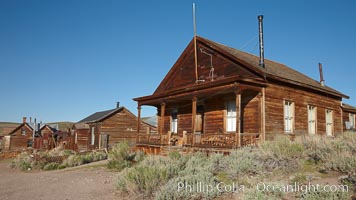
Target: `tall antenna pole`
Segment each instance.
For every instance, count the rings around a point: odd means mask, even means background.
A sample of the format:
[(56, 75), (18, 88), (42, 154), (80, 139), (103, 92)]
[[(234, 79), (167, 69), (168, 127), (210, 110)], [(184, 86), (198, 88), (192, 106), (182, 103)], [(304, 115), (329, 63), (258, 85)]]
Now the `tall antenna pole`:
[(195, 72), (196, 84), (198, 81), (198, 68), (197, 64), (198, 66), (197, 59), (197, 49), (196, 34), (196, 24), (195, 9), (195, 3), (193, 3), (193, 17), (194, 33), (194, 46), (195, 62)]

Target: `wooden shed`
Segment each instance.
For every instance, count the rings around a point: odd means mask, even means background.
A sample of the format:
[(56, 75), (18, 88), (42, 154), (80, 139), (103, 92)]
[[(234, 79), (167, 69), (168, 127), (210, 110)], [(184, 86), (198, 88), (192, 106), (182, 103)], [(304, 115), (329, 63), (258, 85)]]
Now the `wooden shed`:
[(342, 106), (343, 120), (344, 124), (343, 125), (344, 131), (356, 131), (356, 107), (350, 105), (345, 103), (343, 103)]
[(348, 96), (285, 65), (274, 61), (265, 59), (262, 66), (260, 57), (241, 51), (196, 35), (196, 49), (193, 38), (186, 48), (152, 95), (135, 98), (138, 104), (138, 115), (140, 116), (141, 106), (152, 106), (157, 108), (158, 122), (158, 134), (148, 136), (140, 133), (137, 140), (137, 145), (145, 146), (156, 145), (180, 145), (190, 147), (205, 147), (232, 148), (254, 144), (273, 138), (279, 134), (297, 135), (302, 134), (333, 136), (343, 133), (343, 123), (341, 102), (343, 98), (348, 98)]
[(98, 112), (91, 115), (78, 122), (75, 126), (75, 130), (77, 141), (77, 145), (79, 150), (84, 150), (84, 143), (86, 143), (87, 149), (97, 149), (106, 148), (118, 143), (122, 141), (128, 141), (132, 146), (136, 143), (137, 129), (137, 124), (139, 123), (141, 127), (140, 133), (144, 134), (153, 130), (155, 130), (155, 127), (144, 122), (140, 120), (132, 113), (124, 107), (120, 107), (118, 106), (114, 109)]

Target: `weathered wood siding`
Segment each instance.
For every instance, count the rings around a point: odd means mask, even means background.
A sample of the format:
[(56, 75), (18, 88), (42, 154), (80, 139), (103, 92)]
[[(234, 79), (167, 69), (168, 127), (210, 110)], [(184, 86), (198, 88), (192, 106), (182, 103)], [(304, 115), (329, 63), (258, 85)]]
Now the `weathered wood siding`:
[(294, 120), (295, 124), (294, 129), (296, 134), (303, 134), (308, 133), (308, 113), (307, 106), (312, 105), (316, 107), (317, 111), (317, 134), (322, 135), (326, 135), (326, 123), (325, 114), (327, 108), (333, 110), (333, 127), (334, 135), (340, 134), (342, 132), (341, 119), (341, 111), (340, 107), (341, 103), (341, 100), (323, 95), (310, 92), (286, 86), (281, 86), (274, 84), (269, 84), (266, 90), (265, 98), (266, 112), (266, 136), (267, 138), (271, 135), (279, 133), (284, 133), (284, 104), (283, 100), (294, 102), (295, 111)]
[(78, 135), (76, 136), (77, 138), (77, 150), (80, 151), (86, 151), (88, 149), (89, 141), (90, 143), (89, 137), (90, 139), (89, 130), (90, 129), (84, 128), (82, 129), (78, 129), (74, 132)]
[[(123, 141), (127, 141), (132, 145), (136, 144), (135, 143), (136, 138), (137, 134), (137, 117), (127, 110), (123, 109), (122, 111), (115, 114), (106, 119), (101, 122), (100, 133), (101, 134), (108, 134), (109, 136), (109, 145), (111, 146), (118, 143)], [(149, 128), (148, 124), (141, 123), (140, 128), (140, 133), (147, 133), (147, 128)]]
[[(28, 146), (29, 141), (33, 140), (32, 139), (33, 132), (32, 131), (28, 126), (24, 125), (23, 126), (16, 131), (16, 132), (11, 135), (10, 144), (10, 150), (22, 150), (27, 148)], [(24, 135), (22, 135), (22, 129), (26, 130), (26, 134)]]
[(225, 110), (226, 108), (226, 100), (224, 100), (224, 96), (218, 96), (220, 97), (216, 97), (209, 99), (207, 99), (204, 103), (204, 125), (203, 132), (208, 134), (213, 133), (221, 133), (225, 132), (224, 127), (224, 118), (226, 114)]
[[(252, 71), (245, 67), (235, 62), (233, 62), (228, 58), (226, 56), (216, 52), (212, 53), (213, 52), (209, 47), (204, 44), (198, 44), (197, 51), (198, 66), (197, 71), (199, 76), (198, 78), (206, 82), (210, 81), (209, 75), (212, 65), (214, 68), (214, 80), (224, 79), (229, 77), (238, 75), (245, 78), (256, 78), (256, 75)], [(163, 93), (167, 91), (179, 88), (184, 87), (195, 85), (196, 78), (195, 73), (194, 49), (192, 43), (184, 50), (184, 51), (180, 58), (177, 61), (165, 78), (156, 90), (155, 94), (159, 93)], [(201, 52), (201, 50), (213, 55), (212, 64), (210, 56), (206, 54)]]

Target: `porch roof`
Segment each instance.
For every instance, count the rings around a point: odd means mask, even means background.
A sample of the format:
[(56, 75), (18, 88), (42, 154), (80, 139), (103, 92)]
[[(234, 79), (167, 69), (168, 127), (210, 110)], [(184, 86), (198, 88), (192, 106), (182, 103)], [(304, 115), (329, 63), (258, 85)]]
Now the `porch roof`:
[(242, 79), (235, 77), (229, 78), (192, 87), (188, 87), (182, 90), (176, 91), (171, 93), (146, 96), (133, 99), (136, 101), (138, 101), (139, 105), (144, 105), (159, 106), (162, 102), (166, 103), (178, 101), (191, 101), (194, 97), (199, 98), (207, 98), (218, 95), (222, 94), (233, 93), (241, 92), (248, 89), (251, 90), (260, 91), (263, 86), (266, 84), (262, 82), (256, 82), (256, 80)]

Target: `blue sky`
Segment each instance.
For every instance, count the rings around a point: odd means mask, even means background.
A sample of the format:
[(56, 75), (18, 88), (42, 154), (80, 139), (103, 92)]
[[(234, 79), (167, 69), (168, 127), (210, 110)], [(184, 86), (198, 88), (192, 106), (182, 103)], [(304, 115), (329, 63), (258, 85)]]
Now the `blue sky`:
[[(173, 1), (153, 1), (45, 0), (0, 0), (0, 121), (15, 121), (20, 122), (23, 116), (32, 117), (44, 122), (63, 121), (78, 121), (94, 112), (115, 108), (116, 100), (136, 114), (137, 104), (131, 98), (152, 94), (160, 82), (193, 37), (192, 12), (192, 3), (196, 2), (197, 34), (211, 40), (258, 55), (258, 32), (257, 15), (264, 14), (265, 57), (285, 64), (319, 81), (318, 62), (323, 63), (326, 84), (350, 96), (345, 102), (356, 105), (355, 77), (356, 37), (356, 5), (355, 1), (309, 1), (260, 0), (244, 1), (191, 1), (187, 0)], [(144, 106), (142, 116), (155, 115), (156, 109)]]

